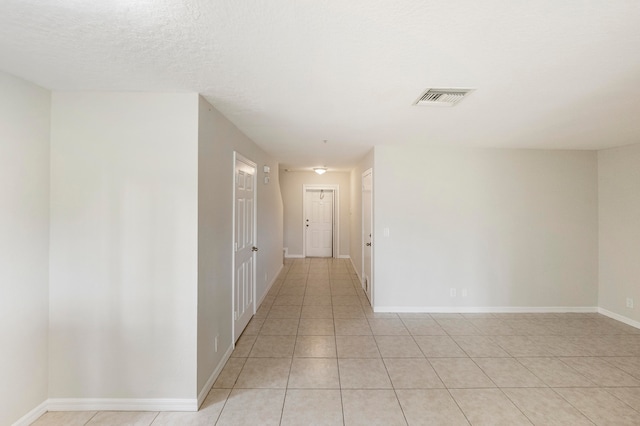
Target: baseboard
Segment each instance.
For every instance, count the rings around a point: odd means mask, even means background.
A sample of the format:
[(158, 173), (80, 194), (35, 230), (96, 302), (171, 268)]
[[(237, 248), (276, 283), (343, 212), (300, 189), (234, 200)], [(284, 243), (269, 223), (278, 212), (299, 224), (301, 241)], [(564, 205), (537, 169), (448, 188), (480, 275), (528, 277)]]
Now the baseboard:
[(227, 350), (218, 364), (216, 368), (212, 373), (209, 378), (200, 392), (197, 399), (197, 405), (198, 409), (203, 403), (209, 393), (215, 382), (231, 355), (234, 348), (232, 344)]
[(14, 426), (26, 426), (30, 425), (34, 422), (41, 416), (48, 411), (47, 408), (48, 400), (45, 400), (39, 405), (30, 411), (18, 420), (11, 425)]
[(338, 258), (341, 259), (351, 259), (350, 256), (351, 255), (339, 255)]
[(349, 259), (353, 269), (355, 273), (358, 278), (358, 280), (362, 286), (362, 279), (354, 263), (352, 258), (349, 255)]
[(198, 411), (198, 399), (146, 398), (50, 398), (47, 402), (47, 411)]
[(631, 319), (613, 312), (607, 310), (603, 308), (598, 308), (598, 313), (599, 313), (608, 317), (626, 324), (636, 328), (640, 329), (640, 322)]
[(305, 256), (301, 255), (292, 255), (287, 253), (285, 256), (285, 257), (290, 259), (294, 258), (292, 259), (299, 258), (305, 258)]
[(598, 307), (398, 307), (376, 306), (373, 312), (388, 313), (589, 313), (598, 312)]
[(258, 300), (256, 306), (256, 310), (260, 306), (269, 292), (271, 288), (278, 278), (284, 266), (285, 265), (281, 264), (280, 267), (277, 272), (273, 277), (270, 283), (266, 287), (264, 292), (260, 298), (260, 300)]

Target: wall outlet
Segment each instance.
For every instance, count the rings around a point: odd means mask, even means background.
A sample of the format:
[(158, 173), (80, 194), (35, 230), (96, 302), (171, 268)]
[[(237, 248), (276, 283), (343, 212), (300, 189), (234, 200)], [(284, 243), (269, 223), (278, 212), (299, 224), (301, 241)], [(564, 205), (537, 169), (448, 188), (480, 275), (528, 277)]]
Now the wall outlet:
[(626, 298), (626, 307), (628, 308), (632, 308), (634, 307), (633, 303), (633, 299), (631, 298)]
[(468, 291), (465, 287), (464, 289), (462, 289), (461, 293), (462, 297), (467, 297), (468, 295)]
[(451, 288), (450, 291), (450, 297), (456, 297), (456, 290), (455, 288)]

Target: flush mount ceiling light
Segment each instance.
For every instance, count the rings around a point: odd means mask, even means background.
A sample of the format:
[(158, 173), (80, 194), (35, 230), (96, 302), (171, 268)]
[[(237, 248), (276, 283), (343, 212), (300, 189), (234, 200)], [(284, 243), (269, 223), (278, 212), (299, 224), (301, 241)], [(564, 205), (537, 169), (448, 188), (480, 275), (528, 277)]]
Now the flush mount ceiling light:
[(469, 88), (463, 89), (459, 88), (455, 89), (454, 88), (440, 89), (431, 88), (426, 90), (414, 103), (414, 105), (423, 106), (453, 106), (460, 102), (462, 99), (474, 90)]
[(327, 168), (325, 167), (315, 167), (317, 168), (313, 168), (314, 172), (320, 175), (324, 174), (327, 170)]

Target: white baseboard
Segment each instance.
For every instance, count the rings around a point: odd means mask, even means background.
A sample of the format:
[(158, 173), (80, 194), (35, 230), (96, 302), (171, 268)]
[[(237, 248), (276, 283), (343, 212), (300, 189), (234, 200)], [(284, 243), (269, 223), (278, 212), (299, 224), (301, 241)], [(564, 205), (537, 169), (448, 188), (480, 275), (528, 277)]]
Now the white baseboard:
[(361, 284), (362, 286), (362, 279), (354, 263), (352, 258), (349, 255), (349, 259), (353, 269), (355, 272), (356, 276), (357, 276), (359, 281)]
[(398, 307), (376, 306), (373, 312), (388, 313), (587, 313), (598, 312), (598, 307)]
[(288, 258), (305, 258), (305, 256), (301, 255), (296, 255), (286, 254), (285, 257)]
[(46, 411), (198, 411), (198, 402), (197, 398), (189, 399), (155, 398), (50, 398), (47, 402)]
[(230, 357), (232, 353), (234, 348), (233, 343), (227, 350), (218, 364), (216, 368), (212, 373), (202, 389), (199, 394), (197, 400), (197, 410), (201, 406), (209, 393), (219, 375)]
[(608, 317), (626, 324), (636, 328), (640, 329), (640, 322), (631, 319), (613, 312), (607, 310), (603, 308), (598, 308), (598, 313), (599, 313)]
[(282, 271), (284, 265), (282, 264), (275, 275), (273, 277), (271, 281), (267, 286), (264, 292), (260, 298), (257, 302), (256, 307), (256, 311), (258, 308), (264, 300), (273, 285), (276, 281)]
[(338, 258), (341, 259), (351, 259), (350, 256), (351, 255), (339, 255)]
[(26, 426), (30, 425), (38, 419), (42, 415), (47, 412), (47, 407), (48, 401), (46, 400), (26, 414), (18, 420), (11, 425), (14, 426)]

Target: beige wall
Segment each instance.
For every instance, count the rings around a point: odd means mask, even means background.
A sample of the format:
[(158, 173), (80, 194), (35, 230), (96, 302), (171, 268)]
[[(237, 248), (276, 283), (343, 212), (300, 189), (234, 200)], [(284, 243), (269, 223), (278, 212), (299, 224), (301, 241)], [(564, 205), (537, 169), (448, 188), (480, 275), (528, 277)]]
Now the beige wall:
[(9, 425), (46, 400), (48, 389), (48, 321), (49, 188), (49, 172), (50, 92), (25, 81), (0, 72), (0, 186), (0, 339), (2, 348), (0, 354), (0, 424)]
[[(374, 171), (375, 291), (374, 300), (377, 309), (404, 309), (433, 307), (441, 309), (480, 308), (595, 307), (598, 302), (597, 268), (598, 256), (597, 168), (596, 153), (592, 151), (547, 151), (537, 150), (404, 148), (389, 146), (375, 147)], [(450, 288), (457, 288), (457, 297), (450, 297)], [(389, 228), (389, 237), (382, 237), (384, 228)], [(460, 296), (463, 289), (467, 289), (468, 297)]]
[[(232, 222), (233, 190), (233, 154), (234, 150), (258, 164), (257, 193), (257, 247), (257, 301), (261, 300), (282, 267), (282, 222), (283, 208), (279, 185), (277, 163), (259, 148), (204, 99), (200, 98), (199, 104), (198, 229), (198, 392), (202, 391), (213, 373), (222, 366), (224, 353), (232, 347), (232, 256), (233, 234)], [(271, 180), (269, 184), (264, 184), (263, 165), (271, 166)], [(218, 335), (218, 352), (215, 352), (215, 339)]]
[[(638, 259), (640, 252), (640, 144), (598, 152), (599, 208), (599, 306), (613, 313), (630, 319), (636, 322), (640, 321), (640, 263)], [(634, 308), (626, 308), (626, 298), (634, 299)]]
[(55, 398), (159, 398), (194, 399), (196, 394), (198, 186), (198, 94), (105, 93), (54, 92), (52, 99), (51, 158), (50, 344), (50, 373), (49, 396)]
[(280, 184), (284, 208), (284, 247), (288, 248), (288, 256), (303, 256), (303, 232), (302, 228), (303, 218), (303, 184), (316, 184), (339, 185), (340, 200), (339, 234), (340, 232), (339, 255), (343, 257), (350, 255), (350, 230), (351, 184), (349, 172), (327, 172), (321, 176), (313, 172), (287, 172), (280, 169)]

